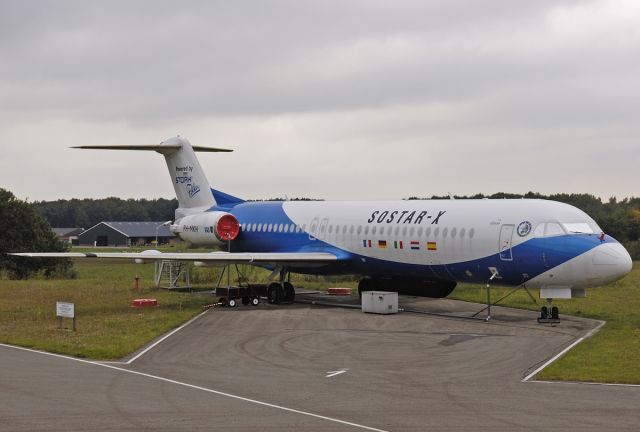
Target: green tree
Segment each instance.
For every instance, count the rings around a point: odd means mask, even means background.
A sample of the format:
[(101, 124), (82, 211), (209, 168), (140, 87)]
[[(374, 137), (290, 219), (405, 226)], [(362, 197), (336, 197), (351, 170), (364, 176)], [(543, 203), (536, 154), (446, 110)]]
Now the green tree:
[(17, 257), (7, 254), (13, 252), (62, 252), (67, 250), (66, 246), (57, 239), (50, 226), (42, 216), (29, 204), (16, 198), (11, 192), (0, 188), (0, 270), (9, 277), (23, 279), (39, 272), (46, 277), (51, 277), (57, 275), (66, 276), (70, 275), (72, 263), (69, 259), (48, 258), (44, 259), (37, 259)]

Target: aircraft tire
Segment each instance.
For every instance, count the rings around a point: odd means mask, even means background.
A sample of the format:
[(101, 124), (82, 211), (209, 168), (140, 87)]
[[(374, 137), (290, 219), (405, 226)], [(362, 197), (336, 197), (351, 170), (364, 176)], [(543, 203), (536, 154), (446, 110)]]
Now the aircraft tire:
[(540, 318), (543, 319), (547, 319), (549, 317), (548, 314), (548, 308), (546, 306), (542, 306), (541, 309), (541, 313)]
[(281, 288), (279, 283), (274, 282), (269, 285), (267, 293), (268, 303), (271, 304), (278, 304), (280, 300), (280, 292)]
[(295, 299), (295, 292), (294, 288), (292, 284), (288, 282), (284, 282), (283, 286), (284, 292), (284, 300), (288, 302), (293, 302)]

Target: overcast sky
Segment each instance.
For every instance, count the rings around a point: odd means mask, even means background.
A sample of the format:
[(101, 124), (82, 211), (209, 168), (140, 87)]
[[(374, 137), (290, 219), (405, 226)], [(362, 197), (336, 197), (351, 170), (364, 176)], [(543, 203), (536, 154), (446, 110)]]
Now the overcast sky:
[(123, 198), (173, 198), (172, 184), (162, 157), (156, 153), (71, 150), (70, 146), (96, 144), (153, 144), (180, 133), (194, 144), (233, 148), (235, 153), (198, 155), (212, 186), (243, 198), (308, 197), (331, 199), (397, 199), (412, 196), (506, 192), (588, 192), (604, 198), (640, 196), (640, 2), (634, 1), (295, 1), (103, 1), (0, 1), (0, 186), (27, 200), (116, 196)]

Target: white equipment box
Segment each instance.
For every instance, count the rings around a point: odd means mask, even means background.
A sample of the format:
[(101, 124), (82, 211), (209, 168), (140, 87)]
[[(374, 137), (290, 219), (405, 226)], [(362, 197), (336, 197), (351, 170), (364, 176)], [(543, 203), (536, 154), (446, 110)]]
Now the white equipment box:
[(364, 291), (362, 294), (362, 311), (367, 313), (386, 314), (391, 314), (398, 313), (398, 292), (370, 291)]

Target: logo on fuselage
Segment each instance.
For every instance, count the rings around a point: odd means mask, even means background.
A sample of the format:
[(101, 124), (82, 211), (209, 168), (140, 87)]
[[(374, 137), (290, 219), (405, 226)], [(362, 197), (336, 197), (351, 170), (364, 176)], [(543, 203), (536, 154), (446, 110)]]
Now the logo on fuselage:
[(532, 224), (528, 221), (524, 221), (519, 224), (517, 228), (517, 232), (519, 236), (524, 237), (530, 233), (532, 228)]

